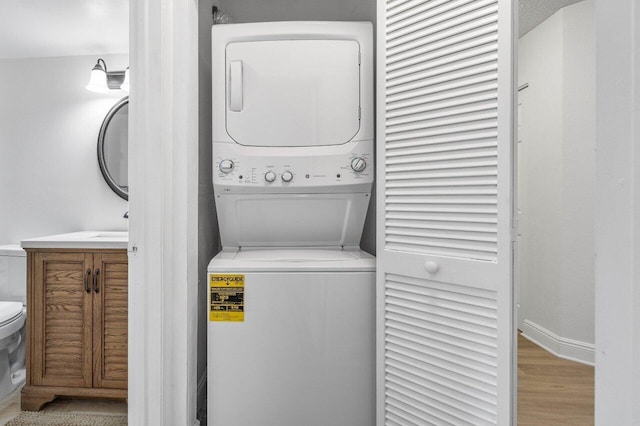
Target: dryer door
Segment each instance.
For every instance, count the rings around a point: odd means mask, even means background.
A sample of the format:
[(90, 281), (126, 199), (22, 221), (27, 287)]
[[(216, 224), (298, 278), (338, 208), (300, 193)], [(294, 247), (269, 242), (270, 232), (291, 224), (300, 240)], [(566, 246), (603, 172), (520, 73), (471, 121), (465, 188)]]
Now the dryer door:
[(230, 137), (239, 144), (253, 146), (310, 146), (343, 144), (349, 141), (358, 133), (360, 125), (360, 85), (359, 44), (352, 40), (278, 40), (274, 41), (234, 42), (226, 46), (226, 128)]

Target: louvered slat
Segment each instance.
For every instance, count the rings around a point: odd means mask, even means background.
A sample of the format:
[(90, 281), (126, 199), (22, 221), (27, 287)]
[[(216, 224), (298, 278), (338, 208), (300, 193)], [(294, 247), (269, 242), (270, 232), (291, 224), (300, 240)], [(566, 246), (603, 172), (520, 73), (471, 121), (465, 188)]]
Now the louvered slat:
[(127, 327), (128, 305), (127, 263), (107, 260), (104, 264), (104, 297), (103, 302), (104, 306), (103, 319), (104, 323), (103, 350), (102, 355), (104, 368), (101, 379), (106, 383), (110, 381), (127, 381), (127, 355), (128, 351), (127, 344), (128, 332)]
[(379, 319), (382, 362), (379, 370), (384, 376), (384, 391), (380, 400), (379, 420), (386, 425), (484, 425), (507, 424), (509, 376), (509, 339), (507, 334), (510, 294), (508, 290), (510, 265), (509, 236), (504, 227), (509, 220), (508, 200), (510, 164), (509, 131), (510, 77), (503, 72), (510, 67), (511, 52), (503, 51), (511, 34), (509, 2), (497, 0), (387, 0), (379, 36), (384, 41), (380, 47), (379, 116), (384, 139), (379, 163), (379, 210), (384, 216), (379, 222), (382, 293), (384, 300)]
[[(497, 1), (471, 1), (442, 2), (436, 1), (411, 2), (411, 6), (388, 17), (387, 59), (391, 64), (386, 75), (387, 110), (386, 115), (386, 178), (387, 184), (386, 215), (410, 204), (420, 204), (424, 211), (443, 205), (458, 206), (455, 210), (468, 223), (476, 223), (476, 214), (495, 223), (495, 219), (486, 215), (497, 214), (497, 66)], [(495, 260), (497, 256), (497, 231), (495, 227), (482, 230), (439, 225), (439, 231), (417, 227), (410, 220), (397, 217), (386, 226), (385, 240), (389, 249), (420, 251), (483, 260)], [(440, 36), (436, 49), (425, 44), (404, 50), (400, 59), (396, 50), (416, 39), (415, 34), (421, 31)], [(411, 102), (411, 96), (405, 99), (402, 106), (393, 105), (393, 96), (405, 92), (419, 95), (419, 102)], [(479, 21), (477, 25), (470, 24), (471, 32), (460, 31), (460, 22)], [(443, 28), (448, 28), (455, 34), (442, 38)], [(464, 179), (462, 184), (451, 185), (450, 179)], [(440, 85), (451, 80), (457, 83), (449, 87)], [(434, 175), (433, 171), (447, 171), (447, 175)], [(432, 30), (434, 25), (442, 26), (439, 31)]]
[(388, 424), (393, 420), (399, 424), (429, 424), (428, 419), (433, 423), (482, 425), (496, 423), (496, 380), (497, 346), (496, 327), (497, 309), (495, 292), (445, 283), (427, 281), (395, 274), (386, 274), (385, 279), (385, 379), (387, 386), (386, 408)]
[(456, 31), (453, 35), (449, 34), (445, 36), (441, 33), (438, 34), (437, 38), (425, 44), (425, 40), (420, 40), (420, 46), (403, 52), (387, 56), (386, 61), (388, 71), (392, 72), (407, 66), (427, 61), (441, 55), (441, 51), (452, 45), (455, 46), (456, 51), (463, 51), (476, 46), (479, 46), (494, 40), (497, 27), (493, 20), (489, 20), (485, 22), (477, 23), (473, 29), (460, 33)]
[(43, 333), (44, 338), (42, 358), (43, 362), (43, 374), (48, 378), (59, 376), (66, 376), (74, 378), (83, 378), (86, 374), (83, 363), (85, 322), (87, 319), (84, 313), (84, 290), (83, 285), (84, 269), (84, 262), (62, 262), (50, 261), (44, 263), (44, 325), (45, 329)]

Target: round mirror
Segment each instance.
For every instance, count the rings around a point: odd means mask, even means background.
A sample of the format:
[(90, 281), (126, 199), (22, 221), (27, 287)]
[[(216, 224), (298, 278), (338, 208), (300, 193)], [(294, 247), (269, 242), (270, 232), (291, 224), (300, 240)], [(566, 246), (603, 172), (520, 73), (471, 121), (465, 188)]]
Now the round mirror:
[(98, 138), (98, 159), (101, 171), (106, 181), (115, 193), (126, 200), (128, 200), (128, 97), (125, 97), (113, 106), (106, 116), (101, 126)]

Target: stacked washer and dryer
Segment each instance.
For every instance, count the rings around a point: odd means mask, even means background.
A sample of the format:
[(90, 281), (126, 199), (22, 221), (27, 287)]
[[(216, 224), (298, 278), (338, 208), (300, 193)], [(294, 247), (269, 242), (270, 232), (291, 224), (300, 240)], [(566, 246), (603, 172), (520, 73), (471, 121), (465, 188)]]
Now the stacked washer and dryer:
[(215, 426), (326, 426), (330, 425), (367, 426), (375, 424), (375, 258), (359, 249), (374, 176), (374, 136), (372, 24), (364, 22), (280, 22), (213, 26), (212, 33), (213, 131), (213, 182), (223, 250), (209, 263), (208, 388), (208, 422)]

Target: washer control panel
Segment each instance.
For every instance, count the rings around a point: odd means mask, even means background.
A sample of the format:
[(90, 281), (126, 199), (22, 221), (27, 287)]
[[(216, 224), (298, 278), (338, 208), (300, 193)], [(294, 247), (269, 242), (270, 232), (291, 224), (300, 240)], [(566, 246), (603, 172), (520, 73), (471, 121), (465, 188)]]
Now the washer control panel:
[(242, 192), (252, 189), (266, 188), (273, 190), (286, 192), (293, 188), (337, 187), (372, 183), (374, 176), (372, 140), (347, 144), (339, 149), (335, 147), (293, 148), (289, 149), (244, 147), (236, 144), (219, 143), (214, 145), (213, 181), (215, 186), (227, 193)]
[(234, 167), (234, 162), (231, 160), (226, 159), (219, 162), (219, 169), (221, 173), (227, 174), (233, 171)]
[(364, 171), (367, 165), (366, 159), (362, 157), (356, 157), (352, 159), (351, 163), (351, 167), (355, 172), (360, 173)]

